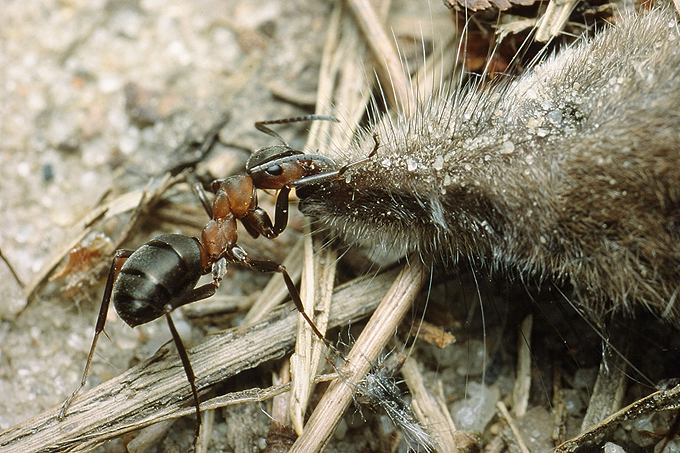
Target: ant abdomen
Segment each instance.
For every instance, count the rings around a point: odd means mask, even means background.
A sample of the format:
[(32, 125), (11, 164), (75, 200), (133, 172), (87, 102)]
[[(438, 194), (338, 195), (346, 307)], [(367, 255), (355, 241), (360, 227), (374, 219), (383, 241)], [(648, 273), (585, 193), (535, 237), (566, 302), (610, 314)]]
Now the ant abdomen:
[(112, 297), (116, 311), (125, 322), (132, 327), (149, 322), (162, 316), (166, 311), (166, 305), (175, 306), (175, 301), (194, 288), (199, 278), (202, 274), (199, 243), (196, 239), (178, 234), (165, 234), (157, 237), (142, 246), (132, 253), (122, 266), (113, 287)]

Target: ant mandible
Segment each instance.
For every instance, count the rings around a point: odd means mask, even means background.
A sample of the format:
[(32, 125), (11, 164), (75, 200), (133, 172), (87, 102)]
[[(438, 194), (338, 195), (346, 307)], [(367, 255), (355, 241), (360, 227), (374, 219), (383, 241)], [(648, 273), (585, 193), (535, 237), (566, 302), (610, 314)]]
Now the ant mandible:
[[(319, 338), (327, 344), (323, 335), (305, 312), (298, 291), (284, 266), (271, 260), (255, 260), (237, 242), (237, 219), (241, 222), (250, 235), (256, 238), (261, 235), (270, 239), (276, 238), (287, 226), (289, 205), (288, 198), (291, 188), (321, 182), (341, 176), (349, 167), (371, 158), (379, 145), (375, 137), (375, 147), (367, 158), (344, 166), (337, 170), (334, 162), (326, 157), (314, 154), (306, 154), (287, 145), (280, 135), (266, 125), (318, 120), (337, 121), (333, 116), (309, 115), (288, 119), (265, 121), (254, 123), (257, 129), (279, 140), (282, 144), (263, 148), (255, 152), (246, 163), (246, 173), (212, 181), (210, 189), (215, 194), (211, 203), (200, 182), (192, 186), (210, 219), (198, 238), (177, 234), (161, 234), (135, 250), (121, 249), (115, 252), (109, 272), (96, 324), (93, 338), (79, 386), (63, 403), (58, 416), (60, 420), (64, 418), (71, 403), (86, 383), (98, 339), (105, 326), (107, 312), (111, 299), (119, 316), (132, 328), (164, 316), (166, 320), (190, 385), (197, 417), (196, 438), (200, 427), (200, 404), (193, 371), (188, 355), (171, 317), (171, 312), (178, 307), (208, 298), (214, 295), (226, 270), (227, 263), (239, 264), (256, 271), (281, 274), (296, 308)], [(276, 203), (274, 224), (266, 212), (258, 206), (257, 189), (279, 189)], [(213, 273), (213, 280), (196, 288), (200, 276)], [(215, 137), (209, 137), (210, 142), (215, 143)]]

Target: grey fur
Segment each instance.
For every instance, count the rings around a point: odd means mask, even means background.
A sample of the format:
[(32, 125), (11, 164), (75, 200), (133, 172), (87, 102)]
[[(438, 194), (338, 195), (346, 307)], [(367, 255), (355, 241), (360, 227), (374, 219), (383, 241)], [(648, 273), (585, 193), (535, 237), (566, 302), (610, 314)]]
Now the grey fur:
[(347, 161), (365, 156), (376, 131), (382, 144), (371, 162), (351, 168), (345, 178), (302, 194), (301, 210), (350, 243), (367, 244), (402, 253), (417, 251), (425, 261), (435, 257), (450, 262), (463, 255), (496, 268), (509, 269), (571, 283), (585, 306), (595, 314), (644, 306), (680, 326), (680, 229), (680, 32), (677, 17), (671, 9), (659, 9), (625, 20), (543, 62), (518, 80), (485, 90), (474, 89), (461, 90), (423, 102), (415, 116), (386, 118), (372, 126), (345, 157)]

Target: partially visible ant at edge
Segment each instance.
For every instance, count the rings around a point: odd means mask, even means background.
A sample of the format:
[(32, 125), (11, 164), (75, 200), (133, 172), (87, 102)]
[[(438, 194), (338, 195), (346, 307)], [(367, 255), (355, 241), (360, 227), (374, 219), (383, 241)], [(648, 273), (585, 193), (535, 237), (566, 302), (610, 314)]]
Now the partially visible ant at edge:
[[(79, 386), (64, 402), (57, 418), (63, 420), (73, 400), (86, 383), (98, 339), (104, 328), (109, 305), (112, 300), (119, 317), (132, 328), (164, 316), (170, 330), (190, 386), (197, 417), (194, 439), (196, 443), (201, 423), (199, 398), (193, 370), (186, 350), (172, 320), (171, 313), (178, 307), (214, 296), (226, 271), (228, 263), (238, 264), (259, 272), (281, 274), (296, 308), (320, 340), (331, 346), (305, 311), (298, 291), (284, 266), (274, 261), (253, 259), (237, 244), (237, 219), (241, 222), (249, 234), (255, 238), (261, 235), (269, 239), (275, 238), (287, 227), (290, 191), (303, 185), (321, 183), (342, 176), (346, 170), (371, 158), (379, 148), (378, 138), (374, 137), (374, 147), (367, 157), (338, 168), (330, 158), (316, 154), (306, 154), (289, 146), (278, 133), (270, 129), (268, 125), (322, 120), (338, 122), (335, 117), (323, 115), (308, 115), (292, 118), (255, 122), (256, 128), (281, 142), (255, 151), (247, 161), (245, 173), (215, 180), (210, 184), (210, 190), (214, 195), (211, 202), (201, 183), (194, 182), (192, 188), (210, 218), (198, 238), (179, 234), (161, 234), (135, 250), (119, 249), (114, 253), (95, 327), (93, 338)], [(274, 223), (264, 210), (258, 206), (257, 189), (273, 189), (279, 191), (276, 202)], [(209, 132), (199, 149), (204, 156), (216, 142), (219, 131), (227, 121), (223, 121)], [(200, 276), (212, 273), (212, 282), (196, 287)]]

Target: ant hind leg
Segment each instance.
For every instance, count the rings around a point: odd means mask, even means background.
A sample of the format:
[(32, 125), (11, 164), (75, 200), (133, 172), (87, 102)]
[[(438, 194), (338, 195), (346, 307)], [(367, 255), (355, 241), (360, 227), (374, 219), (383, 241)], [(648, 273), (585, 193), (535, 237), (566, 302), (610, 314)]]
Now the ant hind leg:
[(208, 283), (192, 290), (183, 295), (180, 299), (171, 304), (166, 305), (164, 308), (166, 320), (188, 381), (190, 385), (196, 414), (196, 420), (194, 440), (194, 447), (196, 447), (196, 443), (199, 435), (201, 423), (200, 401), (196, 384), (195, 374), (185, 347), (172, 319), (171, 312), (177, 307), (208, 298), (215, 294), (217, 286), (215, 283)]
[(123, 264), (134, 251), (125, 249), (118, 249), (115, 253), (109, 272), (104, 293), (95, 327), (94, 335), (80, 383), (74, 392), (66, 399), (62, 405), (57, 418), (62, 421), (66, 415), (67, 411), (73, 400), (85, 385), (91, 366), (98, 339), (104, 328), (111, 297), (113, 285)]
[(179, 355), (182, 365), (191, 388), (196, 414), (196, 420), (194, 440), (194, 445), (198, 438), (201, 424), (200, 403), (195, 381), (195, 376), (187, 353), (180, 336), (175, 326), (170, 313), (172, 310), (172, 306), (168, 305), (166, 309), (165, 317)]

